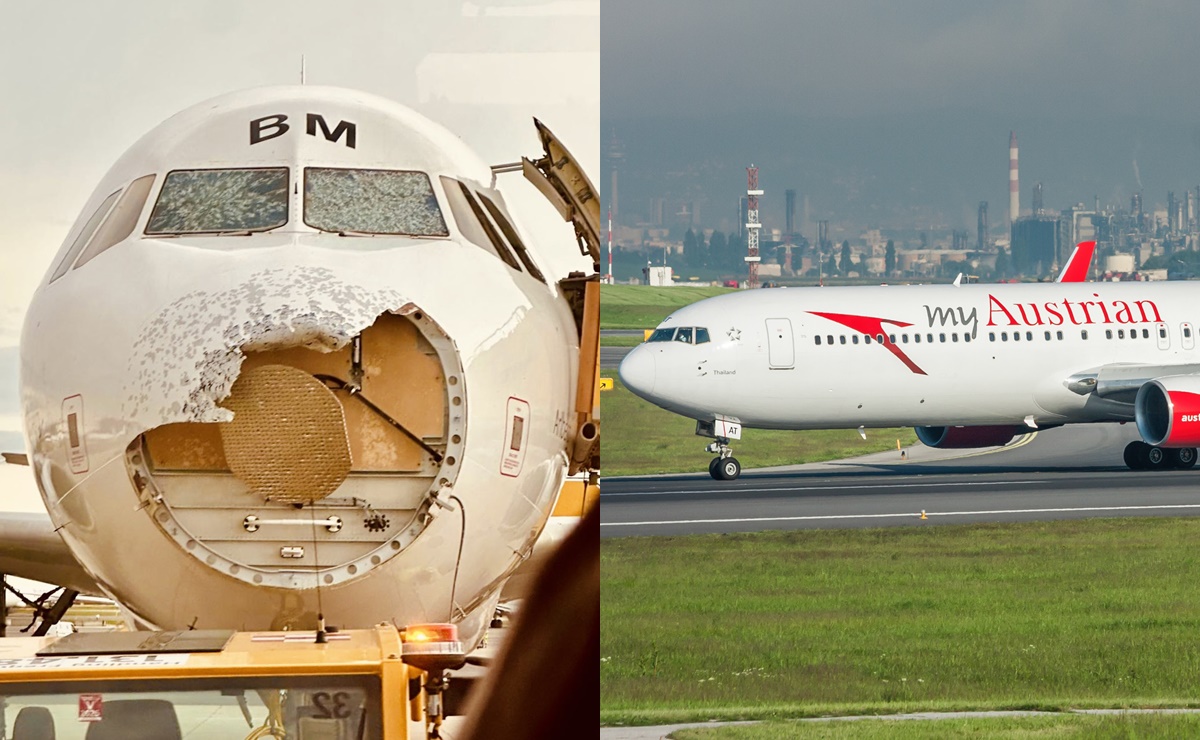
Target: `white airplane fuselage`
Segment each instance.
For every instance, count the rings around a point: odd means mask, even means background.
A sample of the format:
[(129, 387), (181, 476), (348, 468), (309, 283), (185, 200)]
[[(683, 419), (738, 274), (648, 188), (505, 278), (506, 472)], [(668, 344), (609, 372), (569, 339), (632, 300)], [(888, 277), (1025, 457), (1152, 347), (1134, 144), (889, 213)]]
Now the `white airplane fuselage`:
[[(566, 473), (574, 413), (579, 339), (575, 319), (557, 285), (528, 268), (536, 250), (517, 260), (495, 210), (507, 211), (490, 169), (451, 134), (402, 106), (366, 94), (330, 88), (286, 87), (232, 93), (177, 114), (134, 145), (98, 186), (29, 308), (22, 341), (21, 390), (30, 461), (53, 522), (84, 569), (142, 626), (252, 629), (312, 627), (317, 611), (339, 626), (454, 620), (469, 642), (485, 628), (500, 589), (542, 532)], [(141, 180), (144, 191), (128, 209), (129, 233), (92, 256), (86, 243), (122, 213), (122, 198)]]
[[(663, 342), (664, 333), (632, 350), (621, 365), (621, 379), (635, 393), (664, 408), (701, 421), (724, 419), (750, 428), (807, 429), (895, 426), (1007, 426), (1028, 428), (1083, 422), (1134, 420), (1136, 381), (1197, 372), (1187, 365), (1200, 362), (1194, 328), (1200, 314), (1194, 285), (1187, 283), (1048, 283), (1034, 284), (798, 288), (746, 291), (710, 298), (677, 310), (658, 329), (693, 328), (692, 344), (678, 339)], [(708, 341), (694, 344), (695, 328), (707, 329)], [(1177, 424), (1174, 447), (1197, 442), (1179, 437)], [(1110, 376), (1124, 383), (1105, 385)]]

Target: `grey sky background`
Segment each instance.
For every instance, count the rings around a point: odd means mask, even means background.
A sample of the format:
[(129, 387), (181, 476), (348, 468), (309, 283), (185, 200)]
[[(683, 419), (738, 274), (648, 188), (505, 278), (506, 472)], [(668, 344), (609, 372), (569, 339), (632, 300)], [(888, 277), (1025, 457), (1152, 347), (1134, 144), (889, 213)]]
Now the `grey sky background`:
[(705, 227), (732, 220), (748, 163), (761, 166), (764, 221), (782, 219), (783, 188), (795, 188), (812, 201), (812, 218), (851, 219), (887, 228), (973, 228), (977, 204), (989, 200), (992, 224), (1003, 225), (1007, 209), (1008, 131), (1016, 130), (1021, 144), (1021, 200), (1027, 209), (1033, 182), (1045, 182), (1047, 208), (1061, 208), (1099, 196), (1103, 204), (1127, 203), (1132, 192), (1143, 188), (1147, 207), (1166, 203), (1166, 193), (1200, 185), (1200, 100), (1195, 47), (1200, 3), (1166, 0), (1132, 3), (1105, 0), (997, 1), (906, 0), (902, 2), (759, 0), (731, 3), (708, 0), (605, 0), (601, 21), (603, 140), (615, 131), (625, 150), (621, 203), (626, 214), (654, 197), (697, 202)]
[(909, 112), (949, 106), (985, 109), (1015, 115), (1062, 109), (1100, 115), (1151, 113), (1155, 116), (1196, 116), (1200, 111), (1200, 95), (1196, 95), (1195, 41), (1200, 22), (1200, 4), (1183, 0), (1156, 0), (1134, 3), (1111, 0), (906, 0), (902, 2), (863, 1), (753, 0), (735, 3), (712, 0), (605, 0), (602, 18), (604, 116), (665, 113), (697, 116), (730, 113), (750, 104), (774, 111), (852, 116)]
[[(299, 83), (302, 53), (306, 58), (307, 82), (366, 90), (413, 107), (456, 132), (490, 163), (509, 162), (540, 151), (531, 120), (535, 115), (549, 125), (595, 177), (599, 167), (599, 0), (477, 0), (473, 2), (362, 0), (334, 3), (309, 0), (213, 0), (200, 3), (118, 0), (22, 3), (6, 0), (0, 4), (0, 25), (6, 32), (0, 55), (0, 265), (0, 429), (15, 428), (15, 350), (25, 306), (83, 204), (110, 165), (143, 134), (177, 111), (225, 92), (256, 86)], [(535, 242), (575, 250), (572, 233), (517, 174), (515, 201)]]

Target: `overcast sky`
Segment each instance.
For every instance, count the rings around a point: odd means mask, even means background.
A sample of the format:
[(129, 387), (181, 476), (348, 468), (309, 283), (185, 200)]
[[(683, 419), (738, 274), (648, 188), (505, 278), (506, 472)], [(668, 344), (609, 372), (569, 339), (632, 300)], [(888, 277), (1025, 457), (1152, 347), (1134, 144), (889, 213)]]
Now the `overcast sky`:
[(1196, 48), (1200, 4), (1189, 0), (1153, 0), (1135, 3), (1112, 0), (907, 0), (900, 2), (849, 0), (746, 0), (737, 3), (718, 0), (604, 0), (601, 24), (603, 52), (602, 94), (605, 117), (663, 113), (701, 116), (731, 112), (750, 105), (794, 113), (856, 116), (954, 106), (1023, 115), (1063, 109), (1098, 115), (1143, 114), (1195, 117), (1200, 113)]
[[(254, 86), (299, 83), (302, 54), (308, 83), (363, 89), (414, 107), (457, 133), (489, 163), (511, 162), (541, 151), (530, 119), (536, 115), (553, 129), (591, 174), (599, 169), (599, 0), (476, 0), (472, 2), (430, 2), (423, 0), (352, 0), (334, 3), (309, 0), (209, 0), (187, 4), (154, 0), (63, 0), (59, 2), (0, 2), (0, 25), (5, 31), (0, 53), (0, 235), (0, 447), (17, 448), (16, 345), (26, 305), (82, 206), (109, 167), (138, 138), (174, 113), (213, 96)], [(573, 232), (519, 175), (504, 175), (501, 184), (535, 242), (577, 255)]]
[[(1046, 208), (1060, 209), (1098, 197), (1103, 206), (1127, 204), (1132, 193), (1143, 189), (1146, 207), (1165, 206), (1169, 190), (1179, 195), (1200, 183), (1200, 73), (1196, 47), (1200, 3), (1176, 0), (1131, 3), (1106, 0), (906, 0), (902, 1), (718, 0), (604, 0), (601, 27), (604, 137), (614, 131), (624, 149), (622, 212), (635, 220), (646, 215), (651, 198), (665, 197), (670, 212), (693, 203), (705, 227), (732, 228), (747, 164), (760, 165), (764, 224), (782, 227), (784, 188), (795, 188), (811, 206), (811, 217), (884, 229), (974, 229), (977, 204), (990, 201), (994, 236), (1001, 236), (1007, 217), (1008, 133), (1016, 129), (1021, 146), (1021, 203), (1028, 210), (1033, 183), (1045, 182)], [(813, 220), (806, 220), (800, 231), (814, 239)]]
[(422, 0), (352, 0), (337, 3), (308, 0), (208, 0), (189, 4), (152, 0), (0, 3), (0, 26), (6, 30), (0, 54), (0, 230), (0, 346), (14, 345), (25, 305), (82, 206), (106, 170), (137, 138), (177, 111), (225, 92), (256, 86), (299, 83), (302, 53), (306, 57), (307, 83), (343, 86), (376, 93), (421, 110), (460, 135), (489, 162), (509, 162), (539, 150), (530, 118), (535, 115), (549, 124), (591, 172), (598, 168), (599, 102), (599, 0), (476, 0), (472, 2), (429, 2)]

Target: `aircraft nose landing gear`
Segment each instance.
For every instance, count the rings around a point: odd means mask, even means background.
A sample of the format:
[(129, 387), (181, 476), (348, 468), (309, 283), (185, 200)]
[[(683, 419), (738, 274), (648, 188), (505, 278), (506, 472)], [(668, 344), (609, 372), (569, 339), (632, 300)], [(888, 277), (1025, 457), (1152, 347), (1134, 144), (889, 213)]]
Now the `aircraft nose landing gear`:
[(719, 437), (716, 441), (706, 446), (705, 451), (719, 455), (710, 462), (709, 469), (710, 476), (716, 480), (735, 480), (740, 476), (741, 466), (738, 460), (732, 456), (732, 448), (728, 445), (729, 439)]

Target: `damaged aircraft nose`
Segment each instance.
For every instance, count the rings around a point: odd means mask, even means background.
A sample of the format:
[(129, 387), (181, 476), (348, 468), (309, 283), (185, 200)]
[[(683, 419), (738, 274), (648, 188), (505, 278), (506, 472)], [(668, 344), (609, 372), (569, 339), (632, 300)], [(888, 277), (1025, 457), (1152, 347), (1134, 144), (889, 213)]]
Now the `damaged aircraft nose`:
[(328, 496), (340, 487), (351, 471), (352, 458), (344, 409), (341, 402), (327, 386), (308, 372), (288, 365), (271, 364), (256, 367), (243, 373), (234, 384), (225, 406), (235, 414), (232, 421), (220, 425), (222, 443), (230, 471), (254, 494), (282, 503), (310, 504)]
[(345, 281), (326, 267), (297, 266), (287, 270), (260, 270), (229, 290), (217, 291), (193, 291), (173, 301), (142, 329), (134, 344), (129, 377), (126, 414), (150, 427), (165, 423), (189, 421), (210, 422), (228, 421), (232, 414), (218, 404), (228, 396), (248, 353), (298, 348), (333, 354), (346, 348), (353, 338), (386, 312), (417, 312), (410, 302), (396, 290), (368, 290)]
[[(158, 421), (131, 443), (126, 462), (154, 521), (185, 550), (216, 570), (253, 584), (310, 589), (318, 576), (322, 584), (334, 584), (361, 576), (404, 550), (430, 522), (429, 509), (443, 487), (454, 485), (465, 439), (465, 386), (461, 360), (449, 336), (415, 304), (393, 297), (357, 292), (350, 311), (335, 316), (311, 300), (305, 311), (276, 309), (265, 292), (250, 321), (230, 321), (223, 326), (211, 315), (235, 308), (190, 296), (172, 306), (143, 336), (171, 377), (159, 377), (157, 389), (172, 388), (176, 397), (153, 397), (148, 387), (140, 413), (158, 412)], [(180, 328), (162, 324), (209, 306), (209, 316), (192, 314), (187, 324), (199, 329), (200, 337), (222, 337), (217, 346), (171, 345)]]

